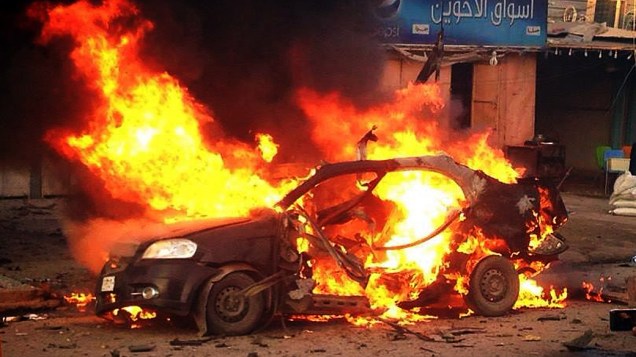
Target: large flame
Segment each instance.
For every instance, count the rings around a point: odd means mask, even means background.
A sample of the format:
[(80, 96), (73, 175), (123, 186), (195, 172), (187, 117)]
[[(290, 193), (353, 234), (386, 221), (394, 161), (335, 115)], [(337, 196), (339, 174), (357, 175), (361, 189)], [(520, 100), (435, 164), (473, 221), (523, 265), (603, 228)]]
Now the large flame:
[[(373, 159), (434, 154), (444, 151), (461, 163), (475, 170), (480, 170), (505, 183), (514, 183), (522, 172), (513, 168), (505, 158), (502, 151), (488, 144), (488, 133), (463, 135), (461, 141), (440, 125), (438, 120), (443, 104), (439, 87), (434, 84), (409, 84), (406, 88), (396, 91), (392, 102), (361, 110), (336, 93), (322, 95), (309, 89), (299, 90), (298, 101), (313, 125), (312, 138), (323, 150), (326, 155), (336, 160), (349, 159), (356, 156), (356, 143), (362, 134), (373, 128), (384, 134), (378, 142), (368, 146), (367, 157)], [(433, 173), (420, 173), (404, 172), (385, 178), (375, 192), (379, 198), (395, 203), (398, 207), (390, 219), (392, 228), (390, 237), (384, 237), (384, 241), (391, 246), (409, 243), (431, 232), (442, 223), (450, 210), (461, 208), (464, 198), (461, 189), (449, 178)], [(386, 309), (385, 317), (413, 318), (404, 311), (395, 308), (396, 302), (415, 297), (417, 293), (437, 279), (447, 263), (445, 259), (451, 251), (451, 232), (447, 230), (425, 243), (408, 249), (390, 251), (367, 258), (367, 268), (383, 267), (383, 273), (407, 272), (408, 280), (400, 282), (396, 291), (394, 282), (372, 276), (365, 292), (374, 307)], [(547, 293), (530, 278), (520, 274), (520, 298), (515, 307), (560, 307), (568, 292), (557, 293), (552, 287)], [(488, 246), (504, 241), (496, 237), (485, 237), (478, 231), (472, 236), (468, 236), (463, 244), (467, 254), (472, 254), (474, 265), (480, 258), (493, 253)], [(335, 277), (331, 270), (317, 271), (323, 292), (357, 295), (359, 288), (355, 284), (343, 282), (341, 276)], [(454, 276), (457, 281), (456, 290), (461, 294), (466, 294), (467, 278)], [(548, 230), (533, 238), (536, 244), (552, 230)], [(465, 244), (473, 245), (469, 249)]]
[[(67, 158), (81, 162), (99, 179), (112, 197), (144, 207), (148, 217), (162, 217), (164, 222), (206, 216), (240, 216), (259, 206), (272, 206), (286, 189), (268, 182), (263, 170), (279, 149), (270, 135), (258, 134), (259, 148), (225, 138), (209, 111), (192, 97), (176, 78), (148, 67), (139, 55), (139, 45), (145, 33), (153, 28), (153, 24), (141, 17), (137, 8), (127, 0), (105, 0), (99, 6), (85, 0), (66, 6), (37, 5), (30, 8), (30, 15), (44, 21), (41, 39), (45, 43), (55, 36), (70, 36), (76, 45), (70, 55), (79, 73), (91, 86), (97, 99), (82, 131), (59, 129), (48, 132), (46, 140)], [(313, 125), (312, 141), (321, 148), (327, 160), (352, 160), (356, 155), (356, 141), (375, 124), (382, 134), (379, 142), (369, 146), (368, 157), (374, 159), (435, 154), (443, 150), (462, 163), (507, 183), (515, 182), (519, 174), (505, 159), (502, 151), (489, 145), (487, 132), (463, 136), (459, 140), (437, 121), (444, 106), (439, 87), (434, 84), (411, 84), (396, 92), (392, 101), (361, 110), (336, 93), (321, 94), (307, 88), (297, 91), (297, 102)], [(365, 291), (335, 266), (321, 261), (313, 262), (318, 292), (352, 295), (366, 294), (374, 307), (385, 309), (387, 316), (406, 317), (405, 313), (396, 307), (396, 301), (412, 298), (424, 287), (435, 281), (448, 263), (446, 259), (451, 250), (451, 231), (446, 231), (425, 243), (411, 248), (364, 256), (366, 267), (375, 271)], [(398, 245), (410, 242), (431, 232), (443, 222), (449, 211), (461, 208), (465, 198), (456, 183), (442, 175), (431, 173), (395, 173), (384, 179), (376, 191), (378, 198), (395, 203), (397, 208), (389, 219), (391, 228), (379, 236), (365, 236), (371, 246), (377, 239), (388, 245)], [(486, 241), (497, 242), (499, 237), (485, 237), (473, 231), (463, 248), (478, 258), (491, 253)], [(544, 293), (525, 283), (521, 290), (536, 296)], [(456, 290), (465, 294), (465, 277), (455, 277), (458, 282)]]
[[(54, 37), (69, 36), (76, 44), (70, 55), (78, 73), (92, 89), (93, 98), (86, 98), (86, 102), (94, 103), (91, 113), (86, 113), (86, 125), (79, 131), (61, 128), (48, 131), (45, 139), (65, 157), (82, 163), (101, 183), (110, 197), (139, 206), (146, 212), (143, 218), (122, 222), (99, 218), (79, 223), (65, 221), (65, 231), (69, 235), (72, 250), (76, 258), (95, 272), (99, 271), (110, 250), (121, 240), (129, 239), (131, 230), (143, 231), (149, 220), (177, 221), (195, 217), (244, 216), (254, 207), (271, 206), (288, 190), (273, 185), (265, 180), (260, 170), (275, 154), (275, 144), (270, 135), (260, 149), (226, 138), (206, 108), (195, 100), (179, 82), (168, 73), (156, 71), (147, 67), (139, 55), (140, 40), (154, 25), (141, 17), (137, 8), (127, 0), (106, 0), (98, 6), (89, 1), (80, 1), (67, 6), (37, 3), (29, 9), (29, 15), (43, 21), (41, 40), (45, 44)], [(108, 232), (102, 240), (100, 232)]]
[[(44, 42), (56, 36), (71, 36), (77, 45), (70, 55), (78, 71), (95, 90), (99, 100), (92, 113), (86, 116), (90, 120), (82, 132), (55, 130), (48, 133), (47, 140), (65, 156), (80, 161), (102, 180), (105, 187), (114, 198), (143, 205), (153, 210), (162, 211), (171, 210), (171, 220), (177, 215), (190, 216), (228, 216), (245, 215), (251, 207), (270, 206), (280, 197), (280, 192), (258, 174), (259, 166), (264, 162), (257, 149), (235, 141), (222, 139), (223, 133), (214, 126), (214, 119), (171, 74), (150, 70), (139, 57), (139, 43), (145, 33), (153, 27), (152, 23), (140, 18), (136, 6), (124, 0), (110, 0), (98, 6), (86, 1), (80, 1), (71, 5), (46, 8), (32, 7), (31, 14), (46, 18), (41, 37)], [(129, 28), (121, 25), (131, 18), (134, 25)], [(275, 153), (270, 149), (266, 160), (271, 160)], [(207, 130), (208, 142), (202, 134), (203, 129)]]

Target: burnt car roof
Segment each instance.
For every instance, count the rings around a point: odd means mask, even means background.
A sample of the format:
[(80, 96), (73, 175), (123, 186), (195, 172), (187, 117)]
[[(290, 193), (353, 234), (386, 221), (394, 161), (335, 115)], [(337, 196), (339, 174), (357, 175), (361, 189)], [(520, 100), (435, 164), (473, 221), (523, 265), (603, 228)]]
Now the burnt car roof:
[(330, 178), (342, 175), (369, 172), (383, 173), (416, 169), (432, 171), (445, 175), (457, 182), (469, 203), (473, 203), (483, 190), (485, 185), (484, 174), (480, 171), (476, 171), (458, 163), (445, 154), (436, 155), (398, 158), (383, 160), (365, 160), (331, 163), (320, 166), (312, 176), (287, 194), (277, 205), (285, 210), (313, 187)]
[[(537, 190), (542, 183), (537, 181), (529, 182), (522, 180), (516, 184), (503, 183), (479, 170), (474, 170), (453, 160), (450, 156), (441, 154), (425, 156), (397, 158), (382, 160), (365, 160), (330, 163), (319, 166), (313, 175), (285, 195), (277, 204), (280, 209), (287, 210), (302, 196), (312, 189), (328, 179), (343, 175), (374, 172), (381, 176), (390, 172), (417, 170), (436, 172), (446, 176), (455, 181), (464, 193), (466, 205), (472, 209), (467, 212), (479, 226), (489, 227), (493, 234), (510, 237), (511, 246), (518, 248), (524, 246), (527, 242), (526, 221), (535, 219), (532, 212), (539, 211), (541, 199)], [(156, 238), (161, 239), (187, 235), (201, 231), (244, 223), (254, 219), (255, 214), (234, 218), (217, 218), (188, 221), (167, 225), (167, 231)], [(550, 196), (555, 212), (557, 227), (563, 224), (567, 218), (567, 213), (558, 194)], [(501, 217), (501, 222), (494, 222), (492, 217)], [(507, 213), (496, 215), (489, 214), (496, 211)], [(526, 208), (521, 207), (520, 203), (528, 204)], [(519, 227), (525, 228), (519, 231)]]
[[(548, 182), (536, 179), (524, 180), (512, 184), (504, 183), (478, 170), (474, 170), (453, 160), (449, 155), (441, 154), (438, 155), (398, 158), (383, 160), (364, 160), (326, 164), (319, 167), (313, 175), (286, 195), (277, 205), (282, 209), (288, 209), (297, 200), (314, 187), (331, 178), (341, 175), (374, 172), (380, 176), (390, 172), (413, 170), (421, 170), (439, 173), (448, 177), (457, 183), (463, 192), (466, 201), (463, 210), (466, 216), (468, 225), (480, 226), (489, 236), (503, 237), (513, 251), (520, 251), (527, 248), (531, 233), (539, 234), (541, 223), (537, 213), (542, 211), (550, 214), (555, 229), (567, 221), (567, 212), (556, 187)], [(542, 198), (541, 190), (548, 192), (546, 203)], [(535, 228), (529, 231), (529, 225)]]

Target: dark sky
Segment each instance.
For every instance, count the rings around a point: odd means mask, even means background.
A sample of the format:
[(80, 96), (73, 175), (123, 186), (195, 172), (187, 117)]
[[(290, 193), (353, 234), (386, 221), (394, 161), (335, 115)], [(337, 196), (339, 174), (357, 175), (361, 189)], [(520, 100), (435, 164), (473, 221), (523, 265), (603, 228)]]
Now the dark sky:
[(47, 150), (41, 139), (46, 128), (62, 124), (70, 118), (76, 117), (83, 107), (77, 99), (77, 95), (82, 93), (83, 84), (73, 80), (73, 69), (62, 53), (67, 52), (69, 43), (57, 43), (54, 49), (35, 45), (38, 27), (28, 21), (24, 15), (28, 3), (23, 1), (1, 3), (0, 22), (0, 45), (2, 49), (0, 57), (0, 86), (2, 95), (0, 97), (0, 163), (15, 165), (22, 165), (37, 157)]
[[(251, 141), (256, 130), (273, 133), (282, 146), (282, 156), (286, 151), (295, 152), (294, 146), (306, 131), (305, 120), (293, 100), (294, 88), (301, 85), (324, 91), (337, 90), (361, 105), (373, 98), (381, 72), (383, 53), (372, 36), (374, 25), (365, 0), (298, 0), (276, 1), (241, 0), (187, 1), (148, 0), (134, 2), (139, 6), (144, 17), (155, 23), (155, 29), (147, 34), (142, 52), (148, 65), (159, 70), (164, 70), (180, 80), (198, 100), (209, 107), (228, 134), (246, 141)], [(1, 3), (0, 27), (1, 65), (0, 85), (3, 92), (0, 101), (0, 163), (15, 165), (27, 164), (50, 150), (41, 138), (50, 127), (80, 127), (91, 104), (91, 92), (76, 74), (67, 55), (71, 48), (70, 39), (57, 39), (44, 46), (35, 43), (39, 25), (27, 19), (24, 13), (30, 2), (14, 1)]]

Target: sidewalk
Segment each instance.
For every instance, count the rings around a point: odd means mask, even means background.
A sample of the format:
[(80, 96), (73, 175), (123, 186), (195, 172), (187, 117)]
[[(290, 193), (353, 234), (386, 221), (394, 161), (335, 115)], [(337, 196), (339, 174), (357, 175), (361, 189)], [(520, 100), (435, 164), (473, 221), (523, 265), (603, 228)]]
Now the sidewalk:
[(550, 268), (541, 273), (537, 278), (542, 286), (549, 286), (566, 287), (572, 297), (579, 296), (584, 293), (582, 282), (592, 283), (594, 292), (624, 292), (627, 278), (636, 275), (636, 265), (631, 264), (632, 257), (636, 255), (636, 217), (612, 215), (608, 213), (610, 208), (608, 198), (601, 195), (591, 196), (565, 192), (562, 196), (569, 214), (568, 222), (557, 231), (565, 237), (569, 246), (568, 250), (561, 254), (558, 261), (551, 264)]
[(593, 197), (565, 192), (562, 196), (569, 214), (569, 218), (565, 225), (558, 230), (565, 237), (570, 248), (561, 255), (561, 260), (572, 263), (629, 263), (631, 258), (636, 255), (636, 217), (612, 215), (608, 213), (610, 206), (606, 197)]

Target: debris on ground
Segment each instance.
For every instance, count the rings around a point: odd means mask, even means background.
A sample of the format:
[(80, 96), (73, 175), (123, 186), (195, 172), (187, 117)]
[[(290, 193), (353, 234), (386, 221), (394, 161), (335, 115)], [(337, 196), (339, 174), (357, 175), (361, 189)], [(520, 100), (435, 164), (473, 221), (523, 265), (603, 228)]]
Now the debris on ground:
[(200, 346), (204, 343), (208, 342), (212, 340), (212, 338), (197, 339), (183, 340), (178, 339), (180, 338), (175, 338), (169, 342), (170, 346)]
[(541, 341), (541, 337), (537, 335), (528, 334), (523, 336), (523, 341), (530, 342), (534, 342)]
[(581, 335), (569, 341), (562, 343), (566, 348), (571, 351), (579, 351), (594, 348), (589, 345), (593, 338), (593, 330), (588, 329)]
[(142, 345), (132, 345), (128, 347), (129, 351), (134, 353), (141, 352), (150, 352), (154, 350), (155, 349), (155, 345), (151, 344), (144, 344)]
[[(380, 319), (380, 320), (393, 328), (397, 333), (397, 335), (401, 335), (403, 336), (407, 334), (409, 334), (413, 335), (422, 340), (427, 341), (434, 341), (434, 339), (421, 333), (411, 330), (392, 321), (384, 319)], [(395, 338), (398, 339), (402, 339), (400, 338)]]
[(566, 318), (564, 317), (566, 316), (559, 314), (546, 314), (536, 319), (539, 321), (559, 321)]
[(57, 308), (61, 303), (61, 299), (45, 289), (39, 288), (26, 284), (20, 282), (0, 274), (0, 316), (5, 316), (20, 315), (29, 312)]
[(629, 331), (636, 327), (636, 309), (611, 309), (609, 312), (609, 327), (611, 331)]
[(267, 343), (263, 342), (263, 340), (261, 336), (257, 336), (251, 343), (252, 345), (256, 345), (260, 347), (264, 347), (265, 348), (270, 346)]
[(628, 299), (628, 304), (631, 306), (636, 306), (636, 276), (630, 276), (625, 279), (626, 284), (626, 288)]

